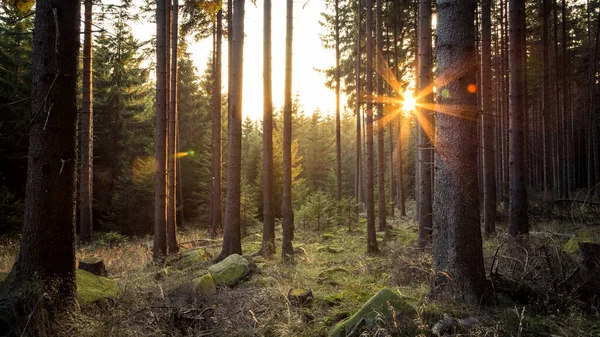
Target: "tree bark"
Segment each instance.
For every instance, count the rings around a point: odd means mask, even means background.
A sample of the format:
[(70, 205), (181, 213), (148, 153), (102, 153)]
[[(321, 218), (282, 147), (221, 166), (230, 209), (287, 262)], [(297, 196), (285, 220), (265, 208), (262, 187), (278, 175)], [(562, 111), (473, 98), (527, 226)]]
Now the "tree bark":
[(483, 185), (484, 231), (486, 238), (495, 233), (496, 211), (496, 192), (495, 151), (494, 136), (495, 132), (494, 128), (495, 118), (493, 107), (492, 79), (491, 62), (491, 14), (492, 0), (483, 0), (482, 5), (482, 35), (481, 68), (481, 91), (483, 111), (483, 134), (482, 139)]
[(336, 115), (335, 119), (336, 127), (336, 200), (339, 202), (342, 196), (342, 176), (341, 153), (341, 128), (340, 105), (341, 72), (340, 65), (340, 36), (339, 13), (339, 0), (335, 0), (335, 33), (336, 47), (335, 46), (336, 53), (336, 70), (335, 74), (336, 80)]
[[(21, 321), (28, 315), (30, 320), (35, 321), (52, 319), (54, 312), (74, 310), (76, 293), (75, 272), (75, 223), (77, 162), (77, 78), (80, 41), (80, 1), (61, 1), (37, 0), (36, 4), (35, 29), (33, 44), (32, 79), (32, 108), (29, 132), (29, 146), (24, 221), (21, 244), (17, 260), (8, 278), (0, 285), (0, 295), (4, 302), (0, 307), (0, 331), (14, 327), (14, 323)], [(25, 325), (20, 333), (24, 335), (38, 335), (34, 327)]]
[(366, 136), (367, 150), (366, 185), (367, 230), (367, 254), (375, 254), (379, 252), (377, 245), (375, 225), (374, 194), (374, 155), (373, 132), (373, 78), (372, 74), (373, 56), (372, 20), (373, 4), (373, 0), (367, 0), (366, 17), (366, 52), (367, 56), (366, 75), (367, 82), (366, 87), (367, 106), (366, 111)]
[(293, 0), (286, 0), (286, 47), (285, 70), (284, 100), (283, 159), (283, 184), (282, 207), (282, 225), (283, 229), (282, 252), (282, 259), (287, 262), (293, 261), (294, 255), (294, 250), (292, 245), (292, 241), (294, 237), (294, 215), (292, 207), (292, 152), (291, 148), (292, 142), (292, 53), (293, 31)]
[(548, 23), (550, 12), (550, 7), (549, 0), (542, 0), (542, 47), (543, 69), (543, 112), (542, 116), (543, 122), (543, 179), (544, 199), (548, 201), (553, 198), (552, 187), (552, 180), (553, 174), (552, 170), (553, 164), (552, 151), (551, 132), (553, 123), (552, 118), (554, 115), (554, 104), (552, 100), (552, 91), (553, 85), (550, 78), (550, 71), (551, 67), (550, 60), (551, 51), (550, 50), (549, 27)]
[(168, 247), (169, 253), (175, 253), (179, 251), (177, 236), (177, 144), (178, 116), (177, 94), (178, 64), (177, 56), (178, 46), (178, 14), (179, 0), (173, 0), (172, 7), (171, 34), (171, 74), (170, 78), (171, 84), (169, 113), (170, 117), (169, 122), (169, 133), (168, 138), (169, 154), (169, 168), (168, 172), (169, 200), (167, 224), (168, 238)]
[(226, 207), (225, 215), (223, 245), (218, 260), (223, 259), (232, 254), (242, 254), (240, 225), (241, 185), (242, 105), (243, 73), (244, 16), (245, 10), (245, 0), (233, 0), (233, 15), (230, 30), (232, 34), (230, 76), (231, 82), (229, 96), (228, 133), (228, 161)]
[(438, 87), (436, 105), (436, 148), (435, 163), (436, 167), (434, 204), (434, 268), (436, 272), (432, 289), (432, 293), (441, 297), (456, 298), (470, 304), (479, 304), (485, 289), (485, 276), (479, 214), (477, 166), (477, 98), (475, 93), (467, 88), (476, 84), (476, 61), (474, 15), (476, 0), (437, 0), (438, 15), (437, 32), (438, 39), (437, 60), (437, 83)]
[(275, 202), (273, 180), (273, 114), (272, 91), (272, 28), (271, 0), (265, 0), (264, 5), (264, 19), (263, 34), (264, 38), (263, 55), (263, 82), (264, 92), (263, 131), (263, 227), (262, 254), (267, 255), (271, 255), (276, 252), (275, 241), (275, 227), (274, 212)]
[(155, 210), (153, 248), (153, 255), (154, 259), (159, 259), (167, 255), (167, 229), (166, 225), (167, 211), (166, 169), (167, 167), (167, 110), (168, 106), (166, 77), (168, 71), (166, 37), (167, 36), (166, 17), (167, 0), (157, 0), (157, 60), (156, 71), (157, 75), (156, 88), (156, 164), (155, 187)]
[[(357, 0), (357, 30), (356, 53), (356, 90), (355, 94), (356, 98), (356, 104), (355, 108), (356, 118), (356, 182), (355, 188), (357, 202), (360, 206), (363, 201), (362, 182), (363, 178), (362, 173), (362, 145), (361, 108), (361, 80), (360, 76), (362, 51), (361, 50), (361, 43), (362, 39), (361, 32), (361, 15), (362, 9), (361, 0)], [(357, 219), (360, 208), (361, 207), (357, 207)]]
[(82, 108), (81, 159), (81, 169), (79, 213), (80, 217), (80, 240), (84, 243), (93, 239), (93, 136), (93, 106), (92, 102), (93, 96), (92, 55), (92, 0), (84, 0), (84, 32), (83, 55), (82, 90), (83, 95), (82, 100)]
[(379, 231), (386, 231), (386, 201), (385, 178), (385, 163), (384, 140), (385, 127), (384, 126), (384, 113), (383, 104), (379, 102), (379, 97), (383, 96), (383, 89), (382, 74), (385, 67), (382, 63), (384, 59), (383, 56), (383, 43), (382, 0), (376, 0), (376, 61), (377, 67), (375, 75), (376, 79), (376, 94), (378, 103), (376, 104), (377, 108), (377, 168), (378, 190), (378, 227)]
[(212, 138), (211, 161), (212, 178), (211, 185), (211, 222), (209, 235), (214, 238), (221, 234), (222, 230), (222, 197), (221, 193), (222, 171), (222, 144), (221, 140), (222, 132), (221, 114), (222, 104), (222, 98), (221, 89), (222, 83), (221, 79), (222, 65), (221, 61), (222, 57), (222, 9), (217, 12), (216, 20), (215, 45), (213, 77), (212, 108), (211, 134)]
[(529, 230), (528, 216), (527, 191), (525, 132), (526, 115), (525, 106), (525, 89), (526, 81), (524, 68), (525, 64), (525, 0), (509, 0), (509, 41), (510, 45), (509, 58), (510, 80), (509, 84), (510, 98), (510, 110), (509, 125), (510, 129), (509, 154), (510, 159), (509, 190), (510, 205), (509, 210), (509, 235), (514, 236), (528, 234)]
[(431, 17), (431, 0), (419, 0), (418, 42), (418, 64), (419, 70), (418, 85), (417, 89), (419, 94), (422, 98), (416, 112), (418, 124), (417, 127), (417, 158), (416, 169), (417, 173), (416, 186), (417, 218), (419, 225), (419, 237), (418, 241), (419, 247), (425, 247), (431, 242), (432, 228), (432, 162), (431, 164), (433, 141), (430, 137), (434, 135), (432, 113), (427, 107), (433, 103), (433, 99), (431, 91), (432, 75), (432, 40)]

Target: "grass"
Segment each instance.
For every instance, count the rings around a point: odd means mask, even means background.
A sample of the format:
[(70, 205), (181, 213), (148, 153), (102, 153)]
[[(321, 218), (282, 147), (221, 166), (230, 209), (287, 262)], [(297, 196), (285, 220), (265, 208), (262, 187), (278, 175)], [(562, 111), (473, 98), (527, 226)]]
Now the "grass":
[[(207, 267), (206, 263), (161, 277), (156, 277), (165, 266), (151, 262), (151, 237), (119, 240), (97, 240), (94, 244), (81, 247), (76, 254), (78, 258), (97, 256), (103, 258), (110, 276), (118, 283), (122, 291), (117, 299), (84, 306), (68, 319), (61, 321), (65, 335), (90, 336), (312, 336), (328, 336), (333, 326), (354, 313), (383, 286), (393, 288), (418, 312), (414, 318), (420, 329), (420, 336), (431, 336), (431, 328), (445, 313), (455, 317), (476, 317), (481, 323), (470, 329), (470, 336), (600, 336), (600, 317), (596, 308), (580, 306), (575, 302), (553, 305), (542, 302), (521, 303), (503, 295), (490, 305), (478, 308), (469, 308), (456, 303), (434, 301), (428, 298), (432, 258), (416, 249), (417, 229), (410, 215), (403, 218), (388, 219), (392, 228), (384, 238), (379, 240), (380, 256), (366, 256), (365, 224), (354, 224), (350, 233), (346, 228), (329, 227), (320, 233), (298, 229), (295, 234), (296, 264), (291, 266), (282, 264), (279, 254), (269, 258), (257, 260), (257, 271), (235, 287), (219, 288), (215, 295), (205, 296), (194, 291), (192, 281), (198, 271)], [(510, 263), (508, 248), (497, 249), (505, 240), (506, 234), (500, 226), (498, 236), (484, 243), (486, 270), (490, 270), (493, 261), (504, 274), (513, 268), (520, 277), (538, 287), (549, 286), (545, 258), (538, 248), (540, 243), (551, 243), (550, 247), (560, 247), (569, 238), (551, 234), (561, 232), (561, 223), (537, 221), (534, 231), (546, 233), (532, 235), (528, 264), (524, 267)], [(309, 288), (316, 299), (310, 308), (294, 308), (287, 299), (287, 292), (293, 288)], [(0, 272), (9, 271), (19, 246), (13, 241), (0, 244)], [(244, 254), (256, 253), (261, 245), (260, 227), (250, 228), (242, 243)], [(179, 239), (181, 243), (205, 239), (204, 230), (181, 231)], [(212, 257), (220, 252), (221, 240), (202, 240), (202, 245)], [(552, 252), (552, 258), (567, 266), (566, 256)], [(277, 235), (277, 247), (281, 246), (281, 231)], [(374, 330), (360, 336), (376, 336)]]

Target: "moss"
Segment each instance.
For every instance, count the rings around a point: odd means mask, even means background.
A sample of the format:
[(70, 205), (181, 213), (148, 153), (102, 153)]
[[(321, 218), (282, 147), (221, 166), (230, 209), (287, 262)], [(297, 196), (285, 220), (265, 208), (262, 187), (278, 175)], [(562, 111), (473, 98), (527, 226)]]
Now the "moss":
[(330, 233), (326, 233), (321, 236), (321, 239), (327, 241), (327, 240), (331, 240), (335, 238), (335, 235)]
[(193, 279), (194, 289), (198, 292), (204, 295), (212, 295), (216, 293), (216, 285), (212, 274), (207, 272), (203, 275)]
[(364, 304), (362, 308), (348, 319), (337, 324), (331, 333), (331, 337), (336, 337), (345, 336), (360, 320), (364, 319), (366, 325), (374, 325), (378, 316), (382, 316), (386, 320), (395, 320), (399, 317), (408, 317), (413, 318), (416, 314), (414, 308), (408, 304), (394, 291), (387, 288), (380, 290), (377, 294)]
[(575, 254), (579, 253), (579, 243), (582, 242), (594, 242), (594, 241), (591, 237), (587, 236), (580, 237), (576, 236), (572, 236), (568, 241), (568, 242), (563, 245), (563, 251), (570, 254)]
[(113, 298), (119, 296), (120, 290), (115, 281), (104, 277), (98, 276), (83, 270), (79, 269), (76, 271), (77, 293), (77, 298), (80, 303), (89, 304), (106, 297)]
[(179, 253), (183, 257), (173, 263), (173, 267), (180, 269), (184, 269), (192, 267), (197, 264), (208, 261), (212, 256), (207, 252), (205, 248), (196, 249)]
[(249, 273), (250, 269), (249, 261), (237, 254), (233, 254), (217, 264), (211, 266), (208, 270), (213, 276), (216, 284), (228, 286), (233, 285)]
[(86, 257), (88, 258), (80, 259), (80, 263), (81, 262), (89, 264), (93, 264), (98, 263), (102, 261), (102, 259), (98, 257)]

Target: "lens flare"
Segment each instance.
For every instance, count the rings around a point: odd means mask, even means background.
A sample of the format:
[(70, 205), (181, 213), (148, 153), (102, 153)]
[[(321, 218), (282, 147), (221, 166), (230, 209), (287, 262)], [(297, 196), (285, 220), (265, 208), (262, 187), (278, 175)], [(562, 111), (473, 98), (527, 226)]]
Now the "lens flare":
[(412, 93), (409, 89), (404, 92), (403, 98), (403, 102), (402, 109), (406, 112), (413, 112), (416, 106), (416, 101), (415, 97), (413, 97)]
[(175, 157), (177, 158), (181, 158), (189, 155), (189, 152), (180, 152), (176, 154)]

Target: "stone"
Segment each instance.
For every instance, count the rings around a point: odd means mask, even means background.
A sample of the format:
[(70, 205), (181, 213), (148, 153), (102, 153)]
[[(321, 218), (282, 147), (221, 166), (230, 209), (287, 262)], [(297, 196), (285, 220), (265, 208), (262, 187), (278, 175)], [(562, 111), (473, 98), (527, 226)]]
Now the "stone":
[(78, 261), (78, 269), (84, 270), (98, 276), (107, 276), (107, 272), (104, 263), (102, 259), (97, 257), (90, 257)]
[(220, 286), (230, 286), (235, 284), (247, 275), (251, 270), (249, 261), (237, 254), (232, 254), (220, 262), (209, 267), (208, 270), (212, 275), (216, 284)]
[(104, 277), (95, 275), (79, 268), (76, 272), (77, 294), (77, 299), (79, 303), (88, 304), (98, 301), (104, 298), (116, 298), (120, 293), (120, 289), (114, 280)]
[(388, 288), (383, 288), (375, 295), (364, 304), (362, 308), (347, 319), (337, 324), (332, 330), (331, 337), (339, 337), (356, 336), (360, 335), (358, 329), (353, 334), (349, 334), (355, 326), (363, 324), (367, 326), (371, 326), (375, 324), (378, 316), (383, 319), (389, 321), (395, 321), (397, 325), (406, 325), (407, 328), (416, 330), (413, 320), (416, 314), (415, 309), (404, 301), (396, 292)]
[(205, 248), (199, 248), (179, 253), (181, 254), (181, 258), (177, 260), (172, 263), (173, 267), (180, 269), (184, 269), (192, 267), (196, 264), (208, 261), (212, 256), (207, 252)]
[(216, 294), (216, 285), (213, 277), (211, 273), (208, 272), (203, 275), (193, 279), (194, 290), (199, 293), (208, 296)]
[(314, 301), (314, 297), (311, 290), (307, 289), (299, 288), (293, 288), (289, 290), (287, 297), (290, 302), (293, 306), (300, 307), (304, 307), (311, 306)]

